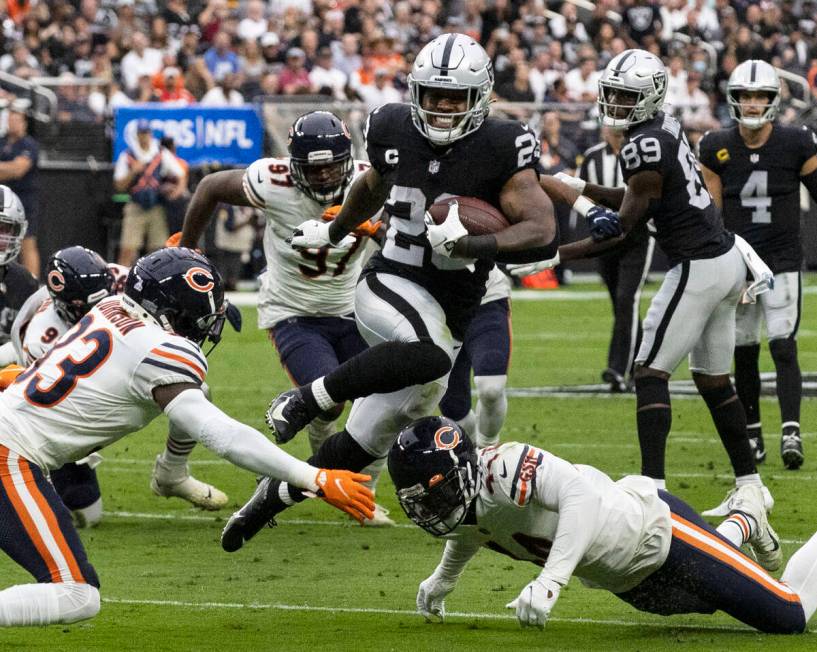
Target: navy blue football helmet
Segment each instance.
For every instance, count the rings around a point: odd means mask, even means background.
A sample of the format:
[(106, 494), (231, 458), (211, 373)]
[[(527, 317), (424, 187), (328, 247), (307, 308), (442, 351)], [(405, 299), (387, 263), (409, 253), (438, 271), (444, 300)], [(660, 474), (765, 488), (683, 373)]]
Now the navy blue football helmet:
[(416, 524), (435, 536), (447, 535), (464, 521), (470, 505), (481, 487), (481, 475), (475, 446), (456, 422), (446, 417), (424, 417), (412, 423), (400, 432), (388, 455), (388, 468), (396, 489), (398, 499), (407, 516)]
[(322, 204), (334, 204), (340, 202), (353, 174), (352, 143), (349, 131), (342, 119), (327, 111), (312, 111), (299, 117), (290, 128), (288, 145), (290, 156), (290, 168), (293, 181), (297, 187), (309, 197)]
[(134, 316), (144, 319), (149, 316), (168, 332), (176, 333), (201, 345), (207, 339), (215, 345), (220, 341), (225, 315), (224, 281), (215, 266), (203, 255), (191, 249), (180, 247), (171, 247), (158, 250), (139, 259), (130, 271), (125, 283), (123, 304)]
[(48, 261), (46, 271), (46, 285), (58, 316), (69, 325), (75, 324), (97, 303), (104, 298), (113, 294), (115, 279), (107, 264), (98, 253), (81, 246), (73, 246), (55, 252)]

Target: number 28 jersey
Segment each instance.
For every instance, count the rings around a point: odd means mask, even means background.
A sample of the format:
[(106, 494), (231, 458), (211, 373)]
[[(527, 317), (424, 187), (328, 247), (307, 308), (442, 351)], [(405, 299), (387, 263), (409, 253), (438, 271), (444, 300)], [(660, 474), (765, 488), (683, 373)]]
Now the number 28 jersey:
[(643, 221), (652, 218), (656, 230), (655, 238), (673, 266), (688, 260), (714, 258), (727, 252), (734, 245), (734, 235), (725, 229), (717, 213), (712, 199), (704, 183), (698, 162), (692, 152), (679, 122), (671, 116), (659, 112), (653, 119), (636, 125), (628, 131), (626, 143), (618, 155), (625, 183), (641, 171), (656, 171), (662, 174), (661, 198), (651, 205)]
[(186, 338), (166, 332), (158, 324), (132, 319), (121, 306), (121, 298), (117, 296), (103, 300), (60, 338), (43, 358), (26, 369), (0, 397), (0, 443), (44, 469), (53, 469), (86, 456), (145, 426), (161, 412), (153, 398), (153, 390), (160, 386), (179, 383), (203, 384), (207, 371), (207, 362), (199, 346)]
[(753, 149), (747, 147), (736, 127), (706, 133), (699, 145), (701, 162), (720, 177), (722, 185), (723, 217), (726, 227), (743, 236), (775, 273), (799, 271), (802, 257), (800, 238), (800, 171), (804, 163), (817, 153), (817, 138), (808, 127), (797, 127), (774, 124), (769, 138), (763, 146)]

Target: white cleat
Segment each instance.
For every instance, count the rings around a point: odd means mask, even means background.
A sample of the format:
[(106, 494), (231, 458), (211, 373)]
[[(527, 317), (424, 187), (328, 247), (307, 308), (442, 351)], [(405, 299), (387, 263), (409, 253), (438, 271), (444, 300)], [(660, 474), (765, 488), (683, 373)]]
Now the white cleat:
[[(701, 515), (705, 517), (725, 517), (729, 515), (730, 511), (730, 501), (739, 488), (735, 487), (730, 490), (721, 504), (711, 509), (702, 512)], [(764, 485), (759, 488), (762, 490), (763, 502), (766, 513), (770, 513), (774, 507), (775, 501), (767, 487)]]
[(389, 516), (389, 510), (379, 504), (375, 504), (374, 516), (370, 519), (365, 519), (362, 524), (366, 527), (391, 527), (395, 525), (395, 523)]
[(150, 484), (151, 489), (157, 496), (181, 498), (200, 508), (210, 511), (214, 511), (224, 508), (228, 502), (228, 496), (224, 493), (210, 484), (197, 480), (190, 474), (188, 465), (169, 465), (164, 462), (160, 453), (156, 459)]
[(768, 571), (777, 571), (782, 564), (783, 556), (779, 538), (769, 523), (764, 505), (764, 498), (760, 487), (756, 485), (747, 485), (741, 487), (734, 492), (729, 500), (730, 514), (740, 513), (754, 522), (755, 526), (747, 541), (758, 563)]

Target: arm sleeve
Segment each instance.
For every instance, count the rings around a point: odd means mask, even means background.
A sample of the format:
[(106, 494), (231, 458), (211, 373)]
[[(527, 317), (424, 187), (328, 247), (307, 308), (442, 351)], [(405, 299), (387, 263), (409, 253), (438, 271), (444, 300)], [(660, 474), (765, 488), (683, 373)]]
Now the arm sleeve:
[(461, 575), (470, 559), (477, 553), (481, 546), (479, 542), (470, 540), (465, 538), (451, 539), (446, 542), (442, 558), (435, 570), (435, 575), (444, 579), (456, 581)]
[(271, 442), (258, 431), (228, 416), (206, 399), (202, 391), (195, 389), (189, 389), (182, 392), (167, 405), (164, 411), (173, 425), (221, 457), (240, 467), (261, 475), (280, 479), (300, 488), (316, 492), (318, 488), (315, 480), (318, 470), (310, 465), (289, 455)]

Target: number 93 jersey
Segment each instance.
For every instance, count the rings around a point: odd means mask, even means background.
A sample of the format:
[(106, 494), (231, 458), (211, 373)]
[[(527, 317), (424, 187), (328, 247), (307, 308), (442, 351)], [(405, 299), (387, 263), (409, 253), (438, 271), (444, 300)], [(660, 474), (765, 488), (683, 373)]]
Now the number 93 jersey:
[(653, 119), (634, 126), (627, 134), (627, 141), (619, 153), (619, 160), (625, 184), (638, 172), (657, 171), (662, 175), (662, 189), (660, 199), (651, 203), (644, 220), (653, 219), (656, 231), (655, 236), (672, 267), (687, 260), (714, 258), (727, 252), (734, 245), (734, 236), (724, 229), (703, 179), (699, 164), (692, 151), (679, 122), (671, 116), (659, 112)]
[(720, 177), (722, 186), (723, 218), (726, 226), (746, 239), (774, 273), (800, 271), (802, 252), (800, 240), (800, 171), (804, 163), (817, 153), (817, 136), (806, 126), (798, 127), (775, 124), (765, 145), (751, 149), (746, 146), (737, 126), (707, 133), (699, 144), (701, 162)]
[[(351, 248), (345, 250), (329, 247), (299, 251), (292, 248), (286, 241), (295, 229), (306, 220), (319, 219), (326, 208), (299, 190), (292, 181), (288, 157), (258, 159), (246, 169), (243, 182), (245, 195), (252, 205), (263, 210), (267, 222), (263, 241), (267, 267), (261, 278), (258, 308), (258, 328), (268, 328), (285, 319), (295, 316), (343, 316), (354, 312), (354, 289), (364, 261), (372, 246), (368, 237), (357, 236)], [(367, 162), (355, 160), (355, 178), (370, 166)]]
[(385, 104), (369, 114), (365, 132), (368, 156), (372, 165), (392, 187), (384, 209), (389, 224), (383, 249), (372, 257), (367, 270), (391, 273), (407, 278), (427, 289), (443, 308), (453, 333), (465, 329), (453, 322), (468, 320), (468, 312), (478, 307), (492, 262), (449, 258), (433, 252), (426, 238), (425, 211), (432, 204), (448, 196), (475, 196), (499, 208), (499, 195), (506, 182), (518, 172), (535, 166), (539, 161), (540, 145), (533, 132), (520, 122), (489, 117), (475, 132), (444, 147), (434, 147), (413, 125), (410, 104)]
[(166, 332), (156, 324), (133, 319), (122, 307), (119, 296), (103, 300), (55, 342), (50, 351), (35, 364), (28, 367), (0, 397), (0, 443), (44, 469), (55, 469), (70, 461), (75, 461), (146, 425), (161, 412), (153, 397), (154, 387), (179, 383), (203, 384), (207, 371), (207, 362), (199, 346), (186, 338)]

